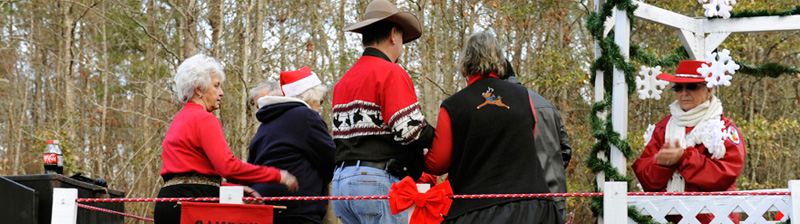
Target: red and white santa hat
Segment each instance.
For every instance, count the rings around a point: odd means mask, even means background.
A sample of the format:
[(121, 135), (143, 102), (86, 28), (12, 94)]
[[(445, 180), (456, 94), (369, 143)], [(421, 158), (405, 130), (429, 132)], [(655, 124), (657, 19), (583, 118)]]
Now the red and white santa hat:
[(291, 71), (285, 71), (280, 73), (280, 82), (281, 88), (285, 96), (289, 97), (296, 96), (322, 83), (316, 74), (309, 69), (309, 67), (305, 66), (299, 70)]

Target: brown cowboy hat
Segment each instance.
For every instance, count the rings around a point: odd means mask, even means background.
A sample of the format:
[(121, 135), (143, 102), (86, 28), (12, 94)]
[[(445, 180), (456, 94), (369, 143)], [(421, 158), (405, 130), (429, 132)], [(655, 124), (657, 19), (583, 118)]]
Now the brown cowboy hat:
[(420, 37), (422, 33), (420, 22), (415, 15), (410, 12), (404, 11), (399, 11), (396, 7), (386, 0), (373, 0), (368, 6), (365, 13), (363, 21), (345, 26), (343, 30), (357, 33), (361, 33), (361, 29), (369, 25), (379, 21), (384, 20), (397, 24), (403, 29), (403, 44), (414, 40)]
[(704, 77), (701, 73), (697, 71), (704, 64), (708, 65), (708, 63), (701, 61), (685, 60), (680, 62), (676, 71), (674, 75), (666, 73), (662, 73), (657, 76), (658, 79), (674, 83), (695, 83), (706, 82)]

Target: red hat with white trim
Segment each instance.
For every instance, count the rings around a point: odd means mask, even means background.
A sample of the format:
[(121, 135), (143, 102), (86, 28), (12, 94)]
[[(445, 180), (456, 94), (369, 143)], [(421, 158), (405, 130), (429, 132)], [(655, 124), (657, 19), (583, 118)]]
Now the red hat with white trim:
[(685, 60), (680, 62), (674, 76), (672, 74), (662, 73), (657, 76), (658, 79), (670, 82), (677, 83), (697, 83), (706, 82), (705, 78), (701, 73), (697, 71), (704, 64), (710, 66), (709, 64), (703, 61)]
[(281, 88), (285, 96), (296, 96), (322, 83), (316, 74), (309, 69), (309, 67), (305, 66), (299, 70), (291, 71), (285, 71), (280, 73), (280, 82)]

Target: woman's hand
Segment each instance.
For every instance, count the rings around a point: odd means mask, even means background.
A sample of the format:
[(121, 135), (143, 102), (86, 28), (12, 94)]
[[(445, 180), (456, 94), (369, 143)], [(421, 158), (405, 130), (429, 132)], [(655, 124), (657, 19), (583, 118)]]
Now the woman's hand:
[(666, 141), (666, 144), (662, 146), (661, 150), (654, 156), (655, 161), (656, 159), (656, 164), (664, 166), (671, 166), (679, 162), (684, 152), (684, 148), (680, 148), (680, 144), (678, 139), (675, 139), (671, 145), (670, 141)]
[(297, 191), (299, 187), (296, 177), (285, 170), (280, 170), (281, 178), (280, 183), (286, 185), (290, 193), (291, 192), (295, 192)]
[[(246, 197), (255, 197), (257, 198), (262, 196), (255, 190), (247, 186), (243, 186), (243, 190), (245, 198)], [(244, 201), (246, 205), (247, 204), (252, 204), (263, 205), (264, 203), (264, 202), (260, 200), (256, 200), (254, 201)]]

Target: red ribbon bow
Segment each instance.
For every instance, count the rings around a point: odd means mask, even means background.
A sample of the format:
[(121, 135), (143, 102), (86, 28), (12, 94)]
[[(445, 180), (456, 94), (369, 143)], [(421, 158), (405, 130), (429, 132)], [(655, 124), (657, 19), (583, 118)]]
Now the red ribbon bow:
[(401, 181), (392, 185), (388, 195), (391, 211), (393, 215), (401, 212), (407, 209), (412, 205), (416, 206), (409, 222), (415, 224), (440, 223), (444, 219), (442, 215), (447, 215), (453, 200), (449, 197), (453, 195), (453, 193), (448, 180), (429, 189), (426, 193), (419, 193), (415, 182), (410, 177), (406, 177)]

